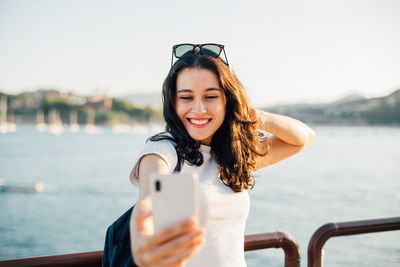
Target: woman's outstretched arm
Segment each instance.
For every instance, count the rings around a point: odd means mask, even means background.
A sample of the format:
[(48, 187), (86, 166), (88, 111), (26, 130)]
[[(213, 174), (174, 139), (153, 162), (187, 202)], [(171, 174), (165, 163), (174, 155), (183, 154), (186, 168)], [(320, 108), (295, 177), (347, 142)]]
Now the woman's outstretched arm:
[(204, 231), (198, 227), (197, 222), (192, 218), (172, 226), (157, 233), (153, 232), (151, 201), (149, 193), (149, 177), (151, 173), (157, 172), (163, 174), (168, 174), (169, 172), (166, 162), (160, 157), (154, 154), (144, 156), (140, 161), (139, 170), (139, 200), (133, 210), (130, 225), (131, 246), (133, 257), (137, 265), (141, 267), (162, 266), (182, 266), (187, 260), (196, 255), (202, 246)]
[(315, 136), (315, 132), (308, 126), (302, 122), (293, 118), (259, 110), (256, 110), (257, 116), (257, 128), (264, 131), (271, 133), (272, 135), (264, 141), (260, 143), (262, 151), (268, 151), (267, 155), (258, 158), (256, 164), (256, 170), (273, 164), (291, 156), (299, 152), (308, 146), (312, 141)]

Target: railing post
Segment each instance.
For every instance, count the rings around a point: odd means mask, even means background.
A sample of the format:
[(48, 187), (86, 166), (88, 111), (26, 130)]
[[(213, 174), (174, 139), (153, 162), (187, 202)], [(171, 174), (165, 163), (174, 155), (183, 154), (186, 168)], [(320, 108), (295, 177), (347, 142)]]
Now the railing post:
[(331, 237), (337, 236), (354, 235), (377, 232), (389, 231), (396, 230), (400, 230), (400, 217), (393, 217), (395, 218), (390, 218), (369, 220), (355, 221), (336, 223), (329, 223), (322, 226), (316, 230), (310, 240), (308, 248), (308, 267), (323, 267), (323, 247), (327, 240)]
[(250, 235), (245, 235), (245, 243), (244, 250), (247, 251), (260, 249), (271, 248), (283, 248), (285, 255), (285, 267), (300, 267), (300, 259), (301, 257), (300, 250), (294, 238), (288, 234), (280, 232), (271, 233)]

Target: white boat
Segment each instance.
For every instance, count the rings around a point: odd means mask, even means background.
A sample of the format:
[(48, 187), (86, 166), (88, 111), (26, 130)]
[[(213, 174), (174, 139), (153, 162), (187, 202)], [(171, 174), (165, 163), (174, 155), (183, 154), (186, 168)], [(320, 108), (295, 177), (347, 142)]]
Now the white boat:
[(7, 98), (8, 97), (4, 96), (1, 98), (0, 105), (0, 133), (7, 133)]
[(165, 126), (164, 126), (161, 124), (153, 123), (149, 125), (149, 127), (151, 134), (155, 134), (160, 133), (165, 131)]
[(120, 118), (112, 125), (112, 132), (116, 134), (126, 133), (130, 133), (132, 131), (132, 127), (130, 125), (130, 119), (128, 115), (126, 114), (120, 114)]
[(10, 132), (16, 132), (17, 128), (17, 126), (15, 122), (15, 118), (14, 114), (10, 113), (12, 114), (9, 114), (8, 118), (7, 127), (7, 131)]
[(11, 113), (9, 120), (8, 121), (7, 112), (7, 97), (5, 96), (3, 96), (0, 101), (0, 133), (4, 133), (3, 134), (10, 132), (15, 132), (17, 129), (17, 127), (14, 121), (14, 117)]
[(36, 130), (40, 132), (44, 132), (47, 131), (48, 127), (44, 120), (44, 114), (42, 110), (38, 110), (36, 114)]
[(61, 135), (63, 132), (63, 127), (61, 119), (59, 114), (57, 110), (55, 109), (51, 109), (49, 112), (49, 119), (48, 132), (54, 135)]
[(46, 187), (44, 183), (40, 182), (38, 182), (34, 184), (19, 184), (21, 185), (15, 184), (11, 184), (9, 185), (5, 183), (3, 179), (0, 179), (0, 192), (4, 192), (23, 193), (40, 193), (44, 191)]
[(88, 111), (87, 122), (85, 126), (85, 132), (88, 134), (95, 135), (102, 134), (103, 130), (94, 124), (95, 120), (95, 112), (94, 110), (90, 110)]
[(135, 121), (137, 122), (133, 122), (131, 129), (132, 133), (137, 134), (149, 134), (150, 129), (148, 124), (141, 122)]
[(7, 124), (3, 123), (0, 123), (0, 133), (4, 134), (8, 132), (7, 129)]
[(112, 132), (116, 134), (126, 133), (130, 133), (132, 130), (131, 126), (128, 124), (116, 124), (112, 126)]
[(77, 112), (78, 111), (74, 110), (70, 112), (69, 123), (70, 126), (69, 127), (70, 132), (75, 133), (79, 132), (80, 128), (77, 122)]

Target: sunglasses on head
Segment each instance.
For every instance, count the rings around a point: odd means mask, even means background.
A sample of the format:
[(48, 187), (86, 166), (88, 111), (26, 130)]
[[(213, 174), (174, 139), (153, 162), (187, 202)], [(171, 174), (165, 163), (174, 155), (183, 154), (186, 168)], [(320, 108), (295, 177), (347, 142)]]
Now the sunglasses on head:
[(172, 55), (171, 66), (173, 65), (173, 61), (174, 55), (176, 58), (180, 58), (186, 55), (195, 53), (199, 53), (200, 55), (204, 55), (213, 57), (218, 58), (220, 55), (222, 51), (223, 51), (225, 58), (225, 63), (229, 66), (228, 62), (224, 48), (224, 45), (212, 43), (200, 44), (191, 44), (185, 43), (183, 44), (178, 44), (173, 46)]

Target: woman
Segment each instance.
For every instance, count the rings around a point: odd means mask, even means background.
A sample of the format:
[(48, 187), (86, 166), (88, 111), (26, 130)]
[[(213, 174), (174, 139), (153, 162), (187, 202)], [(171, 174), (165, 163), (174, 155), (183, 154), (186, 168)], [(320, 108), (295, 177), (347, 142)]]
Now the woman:
[[(250, 106), (244, 90), (236, 76), (226, 62), (219, 57), (224, 50), (222, 45), (215, 44), (197, 45), (184, 44), (173, 46), (173, 56), (179, 58), (171, 68), (163, 85), (163, 110), (167, 132), (152, 137), (140, 154), (131, 175), (133, 183), (139, 182), (139, 200), (132, 214), (131, 226), (131, 245), (134, 258), (138, 266), (184, 266), (235, 266), (246, 266), (243, 249), (244, 229), (249, 207), (248, 190), (254, 185), (252, 171), (268, 166), (295, 154), (309, 145), (315, 134), (307, 125), (295, 119), (254, 109)], [(193, 217), (156, 234), (152, 233), (151, 206), (149, 195), (149, 175), (154, 172), (170, 175), (179, 160), (183, 162), (181, 172), (198, 172), (201, 195), (201, 204), (207, 211), (207, 222), (202, 226)], [(260, 130), (271, 133), (263, 136)]]

